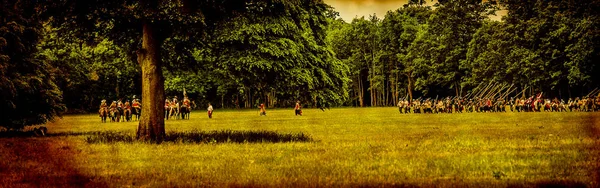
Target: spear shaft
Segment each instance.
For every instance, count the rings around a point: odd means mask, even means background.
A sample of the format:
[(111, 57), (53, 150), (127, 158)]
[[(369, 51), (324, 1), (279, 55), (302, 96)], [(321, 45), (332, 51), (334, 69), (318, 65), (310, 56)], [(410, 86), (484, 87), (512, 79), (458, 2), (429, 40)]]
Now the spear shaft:
[(525, 91), (528, 87), (529, 86), (525, 87), (522, 91), (515, 95), (518, 99), (518, 95), (519, 95)]
[(507, 84), (502, 84), (502, 88), (501, 86), (498, 90), (497, 88), (496, 91), (492, 92), (492, 94), (487, 96), (486, 98), (488, 98), (492, 99), (506, 88)]
[(477, 84), (479, 85), (475, 87), (472, 91), (467, 94), (464, 98), (468, 98), (470, 96), (476, 91), (480, 89), (481, 84), (483, 84), (483, 82), (480, 82), (480, 84)]
[(598, 91), (598, 88), (596, 88), (593, 90), (589, 93), (587, 93), (589, 94), (585, 96), (589, 96), (588, 97), (593, 95), (594, 94)]
[(491, 86), (492, 86), (493, 81), (492, 83), (491, 80), (489, 85), (488, 83), (488, 85), (485, 89), (480, 91), (475, 95), (477, 98), (481, 98), (481, 95), (486, 92), (487, 92), (487, 91), (490, 87)]
[(502, 93), (499, 98), (505, 98), (508, 93), (509, 92), (510, 92), (512, 88), (514, 85), (515, 84), (511, 84), (509, 88), (507, 89), (506, 90), (507, 93)]
[(503, 84), (498, 84), (496, 85), (491, 89), (480, 96), (481, 99), (481, 97), (485, 98), (488, 98), (490, 94), (491, 94), (497, 90), (499, 88), (503, 86)]

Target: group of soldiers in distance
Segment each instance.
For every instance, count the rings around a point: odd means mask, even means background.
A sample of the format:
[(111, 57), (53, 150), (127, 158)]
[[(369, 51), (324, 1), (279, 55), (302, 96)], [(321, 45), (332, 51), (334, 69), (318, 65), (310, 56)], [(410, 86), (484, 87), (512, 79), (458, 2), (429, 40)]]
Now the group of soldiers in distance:
[[(108, 118), (112, 122), (123, 122), (136, 121), (140, 118), (142, 110), (142, 106), (139, 99), (138, 100), (134, 94), (132, 101), (120, 99), (108, 104), (106, 100), (102, 100), (99, 110), (99, 115), (101, 118), (102, 122), (106, 122)], [(180, 119), (189, 119), (189, 116), (192, 109), (193, 102), (188, 99), (187, 95), (185, 95), (183, 101), (179, 102), (176, 95), (172, 100), (166, 99), (164, 108), (165, 112), (165, 119), (173, 118)]]
[[(175, 118), (176, 119), (189, 119), (189, 116), (193, 106), (195, 106), (194, 102), (190, 101), (186, 94), (184, 92), (184, 98), (180, 103), (178, 100), (176, 95), (172, 100), (166, 99), (165, 102), (164, 106), (165, 114), (165, 118), (166, 120)], [(212, 107), (209, 102), (209, 108), (213, 108)], [(209, 113), (209, 117), (211, 117), (210, 111)]]
[(467, 112), (506, 112), (508, 108), (512, 112), (539, 112), (543, 111), (552, 112), (569, 112), (578, 111), (585, 112), (600, 111), (600, 94), (596, 97), (589, 97), (585, 96), (580, 99), (579, 97), (574, 99), (569, 98), (567, 103), (561, 99), (556, 98), (552, 99), (543, 99), (541, 94), (527, 98), (510, 98), (510, 100), (505, 100), (501, 98), (496, 99), (486, 98), (477, 98), (465, 100), (460, 97), (440, 99), (441, 100), (433, 99), (414, 99), (410, 103), (408, 99), (400, 100), (397, 105), (400, 113), (450, 113), (454, 112), (458, 113)]
[(110, 119), (111, 122), (119, 122), (132, 121), (134, 116), (138, 121), (141, 114), (141, 104), (139, 100), (134, 96), (132, 100), (124, 100), (120, 99), (116, 101), (114, 101), (109, 105), (106, 100), (102, 99), (99, 111), (99, 115), (101, 118), (102, 122), (106, 122), (107, 119)]

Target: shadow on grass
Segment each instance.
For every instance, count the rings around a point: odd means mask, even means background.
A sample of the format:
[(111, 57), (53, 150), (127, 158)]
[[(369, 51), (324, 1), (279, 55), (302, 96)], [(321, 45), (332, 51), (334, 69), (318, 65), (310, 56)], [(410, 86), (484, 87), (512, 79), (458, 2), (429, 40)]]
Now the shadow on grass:
[[(279, 133), (272, 131), (267, 131), (263, 130), (259, 131), (243, 131), (224, 130), (220, 131), (197, 131), (175, 132), (166, 133), (165, 142), (182, 143), (205, 143), (209, 144), (220, 143), (272, 143), (295, 142), (309, 142), (314, 140), (311, 137), (303, 133), (298, 133), (294, 134), (290, 133)], [(137, 142), (135, 135), (119, 132), (108, 131), (104, 132), (94, 132), (85, 138), (86, 143), (117, 143), (115, 142), (130, 143)]]
[[(211, 131), (199, 131), (176, 132), (170, 132), (166, 134), (165, 142), (182, 143), (208, 143), (212, 144), (217, 143), (273, 143), (296, 142), (310, 142), (314, 140), (309, 135), (302, 133), (279, 133), (272, 131), (258, 130), (260, 131), (235, 131), (231, 130)], [(56, 137), (79, 136), (86, 136), (84, 140), (88, 143), (115, 143), (119, 142), (126, 143), (130, 143), (137, 142), (135, 134), (130, 134), (122, 132), (110, 131), (67, 132), (53, 133), (47, 133), (41, 134), (35, 131), (0, 131), (0, 138), (29, 137)]]
[(95, 135), (103, 132), (96, 131), (82, 132), (69, 132), (51, 133), (41, 132), (37, 130), (23, 131), (16, 131), (10, 130), (12, 131), (0, 131), (0, 138), (8, 138), (29, 137), (55, 137), (74, 136), (78, 136)]

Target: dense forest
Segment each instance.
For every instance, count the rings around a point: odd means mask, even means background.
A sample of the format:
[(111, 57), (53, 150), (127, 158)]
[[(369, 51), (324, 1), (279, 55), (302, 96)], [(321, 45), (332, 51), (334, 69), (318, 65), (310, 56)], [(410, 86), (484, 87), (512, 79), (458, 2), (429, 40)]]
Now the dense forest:
[[(349, 23), (339, 20), (331, 21), (328, 37), (328, 44), (338, 58), (350, 68), (351, 87), (350, 98), (344, 105), (361, 106), (388, 106), (396, 104), (398, 99), (406, 98), (460, 96), (464, 96), (481, 83), (494, 83), (512, 85), (517, 88), (513, 94), (524, 93), (528, 97), (536, 93), (543, 92), (545, 97), (558, 97), (564, 99), (585, 95), (600, 84), (598, 59), (600, 54), (599, 1), (519, 1), (515, 0), (489, 1), (441, 1), (432, 7), (424, 6), (422, 1), (414, 1), (397, 10), (388, 12), (382, 19), (374, 15), (368, 18), (356, 18)], [(499, 21), (490, 20), (488, 16), (501, 9), (508, 10), (508, 14)]]
[[(600, 58), (600, 2), (593, 0), (572, 1), (552, 0), (521, 1), (517, 0), (483, 1), (461, 0), (440, 0), (433, 6), (426, 6), (423, 0), (412, 0), (401, 8), (381, 15), (342, 20), (334, 8), (319, 0), (303, 1), (212, 1), (80, 1), (74, 0), (25, 2), (10, 0), (1, 0), (0, 23), (0, 81), (2, 111), (11, 118), (1, 118), (0, 125), (20, 125), (40, 123), (64, 112), (95, 112), (102, 99), (113, 100), (155, 96), (151, 101), (183, 95), (183, 89), (199, 107), (211, 103), (217, 108), (254, 108), (262, 102), (269, 107), (291, 107), (299, 99), (306, 107), (353, 106), (393, 106), (401, 98), (463, 96), (482, 83), (512, 84), (527, 95), (543, 92), (545, 96), (566, 98), (584, 95), (600, 85), (600, 67), (596, 61)], [(501, 20), (492, 20), (488, 17), (501, 9), (509, 11)], [(153, 90), (143, 93), (143, 87), (164, 88), (164, 92)], [(143, 86), (143, 80), (152, 80), (152, 86)]]

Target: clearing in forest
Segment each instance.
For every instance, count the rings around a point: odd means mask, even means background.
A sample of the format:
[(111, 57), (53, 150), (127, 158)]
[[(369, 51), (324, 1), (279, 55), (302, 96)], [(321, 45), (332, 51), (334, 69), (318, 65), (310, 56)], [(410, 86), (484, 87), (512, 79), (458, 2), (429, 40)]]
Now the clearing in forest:
[(395, 185), (459, 187), (466, 186), (536, 186), (561, 185), (598, 187), (600, 164), (600, 113), (563, 112), (519, 113), (409, 114), (398, 114), (397, 108), (335, 108), (330, 110), (304, 109), (304, 116), (295, 116), (293, 109), (267, 109), (267, 116), (258, 116), (258, 110), (216, 110), (211, 120), (204, 111), (193, 111), (190, 120), (166, 120), (167, 134), (201, 131), (258, 131), (308, 135), (313, 140), (306, 142), (230, 142), (219, 140), (208, 140), (200, 143), (168, 142), (159, 145), (133, 142), (111, 142), (89, 143), (85, 140), (101, 132), (129, 135), (134, 135), (138, 122), (102, 123), (97, 115), (68, 115), (48, 125), (49, 137), (0, 137), (0, 184), (8, 187), (35, 186), (108, 186), (112, 187), (127, 186), (278, 186), (391, 186)]

